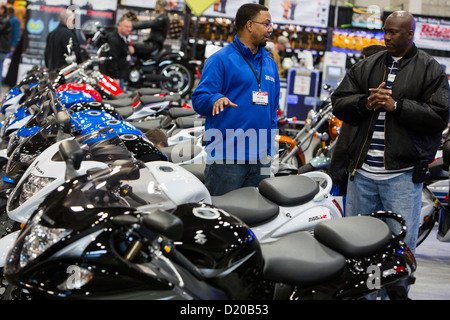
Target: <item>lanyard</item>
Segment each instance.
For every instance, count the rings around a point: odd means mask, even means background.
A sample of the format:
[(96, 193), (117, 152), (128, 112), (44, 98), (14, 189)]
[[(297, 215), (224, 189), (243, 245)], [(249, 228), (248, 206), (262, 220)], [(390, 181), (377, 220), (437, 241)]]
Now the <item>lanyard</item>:
[(240, 52), (242, 56), (247, 63), (251, 69), (256, 78), (259, 90), (260, 93), (261, 91), (261, 85), (262, 67), (262, 59), (261, 61), (261, 65), (259, 77), (258, 79), (257, 72), (258, 71), (255, 71), (245, 56), (242, 51), (238, 44), (237, 44), (235, 40), (232, 42), (236, 45)]

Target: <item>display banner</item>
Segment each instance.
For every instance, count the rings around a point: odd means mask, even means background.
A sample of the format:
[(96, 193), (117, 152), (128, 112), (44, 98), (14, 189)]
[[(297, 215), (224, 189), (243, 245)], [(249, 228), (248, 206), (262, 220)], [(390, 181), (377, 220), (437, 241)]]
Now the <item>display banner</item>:
[[(219, 17), (228, 18), (234, 20), (238, 10), (243, 4), (248, 3), (259, 3), (259, 1), (257, 0), (244, 1), (240, 0), (213, 0), (212, 3), (203, 13), (204, 16)], [(191, 2), (196, 2), (199, 0), (191, 0)]]
[(330, 0), (270, 0), (268, 7), (272, 18), (272, 22), (282, 24), (291, 24), (303, 26), (319, 27), (326, 28), (328, 25), (328, 20)]
[[(137, 7), (151, 9), (155, 8), (156, 0), (121, 0), (120, 3), (122, 6), (131, 7)], [(168, 1), (169, 10), (182, 11), (185, 9), (185, 1), (183, 0), (168, 0), (167, 3)], [(203, 2), (198, 0), (197, 0), (194, 2)]]
[(49, 0), (45, 1), (35, 0), (29, 0), (27, 3), (27, 14), (28, 20), (25, 29), (27, 42), (25, 44), (25, 51), (22, 56), (21, 65), (19, 68), (18, 81), (24, 73), (35, 64), (44, 66), (44, 53), (48, 34), (58, 26), (60, 12), (67, 9), (73, 10), (76, 15), (74, 26), (82, 44), (86, 44), (82, 30), (88, 30), (95, 31), (95, 22), (99, 21), (103, 25), (109, 25), (114, 24), (113, 20), (115, 11), (117, 10), (117, 2), (113, 1), (105, 0), (85, 1), (87, 0)]
[(450, 20), (432, 18), (430, 17), (416, 17), (416, 28), (414, 37), (414, 41), (417, 47), (427, 49), (432, 49), (439, 50), (450, 51)]
[(383, 11), (379, 6), (372, 5), (374, 6), (365, 7), (353, 8), (352, 20), (351, 25), (354, 27), (366, 28), (371, 29), (382, 29), (382, 22), (381, 18)]

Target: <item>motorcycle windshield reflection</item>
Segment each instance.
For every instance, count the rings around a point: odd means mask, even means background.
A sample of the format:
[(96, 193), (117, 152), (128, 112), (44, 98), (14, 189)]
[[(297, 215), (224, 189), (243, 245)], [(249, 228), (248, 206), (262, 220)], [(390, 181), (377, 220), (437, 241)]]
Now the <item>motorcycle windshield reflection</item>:
[[(79, 143), (83, 152), (83, 161), (96, 161), (109, 163), (108, 167), (104, 169), (99, 168), (90, 170), (86, 176), (71, 185), (70, 196), (65, 199), (64, 206), (71, 207), (93, 208), (98, 207), (130, 207), (134, 208), (142, 205), (158, 208), (170, 209), (177, 206), (167, 197), (151, 172), (143, 162), (134, 158), (115, 130), (111, 128), (105, 128), (95, 132), (75, 138)], [(63, 161), (59, 153), (55, 153), (52, 161)]]
[(51, 119), (36, 132), (31, 136), (20, 139), (11, 140), (7, 153), (10, 154), (6, 169), (6, 176), (13, 180), (19, 179), (34, 159), (47, 148), (56, 142), (57, 128), (55, 119)]
[(94, 170), (86, 175), (83, 179), (78, 179), (77, 183), (71, 184), (70, 195), (63, 200), (63, 207), (69, 208), (73, 211), (97, 208), (143, 208), (147, 211), (157, 208), (167, 210), (176, 208), (176, 205), (167, 196), (162, 189), (153, 175), (144, 163), (135, 159), (116, 161), (106, 168)]
[[(76, 137), (75, 138), (80, 145), (83, 152), (82, 161), (90, 161), (109, 162), (122, 159), (129, 159), (133, 156), (131, 154), (114, 129), (107, 127), (100, 130), (84, 135)], [(58, 152), (52, 157), (52, 161), (64, 161)]]

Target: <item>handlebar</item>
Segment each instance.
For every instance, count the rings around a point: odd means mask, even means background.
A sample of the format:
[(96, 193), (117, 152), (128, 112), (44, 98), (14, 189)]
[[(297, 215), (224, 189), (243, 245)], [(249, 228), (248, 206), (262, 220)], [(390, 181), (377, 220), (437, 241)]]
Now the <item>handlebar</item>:
[[(162, 210), (157, 210), (154, 212), (138, 217), (134, 217), (127, 215), (119, 216), (114, 218), (113, 223), (119, 226), (135, 226), (135, 230), (148, 240), (151, 243), (158, 248), (161, 253), (170, 260), (174, 262), (189, 271), (193, 275), (200, 280), (205, 278), (203, 272), (181, 253), (176, 248), (172, 239), (169, 238), (173, 231), (179, 227), (175, 225), (177, 218), (170, 213)], [(162, 235), (163, 231), (156, 231), (164, 229), (167, 231), (168, 235)]]
[(394, 213), (391, 211), (377, 211), (369, 214), (369, 216), (371, 216), (377, 218), (386, 218), (394, 220), (399, 223), (401, 227), (400, 232), (396, 235), (394, 237), (390, 242), (391, 245), (399, 242), (400, 241), (404, 240), (405, 237), (407, 232), (407, 228), (405, 220), (403, 219), (401, 215)]

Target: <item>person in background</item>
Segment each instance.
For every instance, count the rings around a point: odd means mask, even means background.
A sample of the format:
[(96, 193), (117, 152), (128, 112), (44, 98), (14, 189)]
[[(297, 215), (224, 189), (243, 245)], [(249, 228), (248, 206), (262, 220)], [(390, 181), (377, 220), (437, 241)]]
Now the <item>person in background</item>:
[(288, 56), (287, 52), (287, 48), (290, 48), (291, 46), (289, 41), (287, 37), (281, 35), (277, 37), (275, 44), (275, 48), (280, 56), (281, 60), (281, 61), (286, 57)]
[[(396, 11), (388, 16), (384, 25), (384, 39), (387, 50), (374, 54), (354, 65), (348, 72), (331, 97), (334, 115), (343, 121), (358, 127), (355, 137), (348, 149), (350, 174), (347, 188), (346, 209), (346, 216), (370, 213), (379, 210), (387, 210), (399, 214), (405, 220), (407, 228), (405, 243), (415, 253), (420, 220), (422, 189), (429, 163), (434, 160), (436, 152), (440, 144), (443, 130), (448, 126), (449, 114), (449, 86), (447, 78), (439, 63), (429, 55), (414, 45), (415, 19), (411, 14), (405, 11)], [(398, 293), (407, 297), (408, 284), (397, 285)], [(399, 231), (398, 223), (391, 226), (395, 233)]]
[(153, 129), (151, 129), (145, 132), (145, 136), (156, 146), (160, 148), (168, 147), (168, 140), (167, 136), (161, 129), (157, 128)]
[(283, 66), (282, 66), (280, 57), (277, 50), (275, 50), (275, 44), (272, 42), (268, 42), (265, 48), (269, 53), (269, 55), (273, 58), (277, 65), (280, 78), (282, 77), (284, 70)]
[(211, 55), (206, 61), (200, 81), (192, 95), (193, 108), (198, 113), (206, 117), (205, 132), (207, 159), (205, 171), (205, 184), (212, 196), (220, 195), (244, 186), (257, 186), (261, 180), (270, 176), (271, 158), (276, 151), (275, 140), (277, 125), (277, 112), (279, 105), (280, 83), (277, 65), (264, 48), (269, 40), (273, 30), (270, 14), (266, 6), (248, 3), (241, 6), (237, 11), (235, 21), (237, 32), (233, 42)]
[[(347, 187), (348, 177), (348, 167), (349, 159), (347, 151), (350, 144), (353, 140), (356, 133), (357, 127), (351, 125), (345, 122), (342, 122), (339, 135), (331, 157), (331, 160), (328, 172), (333, 181), (333, 184), (339, 187), (339, 193), (341, 196), (345, 196)], [(361, 54), (364, 59), (378, 52), (386, 50), (386, 47), (381, 45), (371, 45), (363, 48)]]
[(16, 16), (20, 23), (20, 33), (22, 36), (22, 33), (25, 27), (26, 21), (26, 10), (27, 12), (26, 5), (26, 1), (20, 1), (8, 0), (7, 3), (7, 7), (10, 8), (10, 7), (14, 8), (14, 15)]
[(117, 25), (117, 29), (109, 34), (107, 39), (110, 49), (107, 54), (111, 59), (106, 61), (101, 68), (103, 73), (113, 78), (117, 85), (119, 85), (123, 91), (126, 84), (124, 80), (128, 78), (130, 70), (130, 64), (129, 62), (130, 56), (134, 54), (134, 48), (129, 41), (129, 37), (132, 31), (132, 22), (127, 15), (123, 15), (119, 20)]
[(147, 60), (151, 57), (153, 52), (161, 50), (168, 34), (170, 26), (170, 19), (167, 12), (168, 8), (168, 2), (165, 0), (157, 0), (155, 6), (155, 12), (157, 13), (157, 17), (154, 19), (139, 21), (133, 23), (133, 30), (146, 29), (151, 28), (151, 32), (149, 37), (142, 43), (137, 43), (134, 45), (135, 49), (135, 56), (143, 60)]
[(69, 54), (67, 46), (72, 40), (72, 46), (71, 50), (73, 54), (75, 54), (77, 64), (78, 63), (82, 62), (81, 51), (79, 40), (74, 31), (75, 15), (74, 11), (68, 9), (61, 11), (59, 18), (59, 24), (56, 29), (49, 33), (46, 40), (46, 44), (44, 56), (45, 60), (45, 65), (51, 72), (68, 64), (65, 57)]
[(2, 4), (0, 6), (0, 94), (1, 92), (1, 86), (3, 83), (3, 79), (2, 75), (3, 71), (3, 65), (4, 61), (10, 52), (10, 48), (11, 36), (12, 28), (10, 19), (7, 13), (7, 9), (6, 5)]
[(11, 41), (10, 45), (11, 49), (10, 51), (13, 52), (17, 46), (19, 41), (21, 28), (20, 30), (20, 22), (16, 16), (15, 15), (14, 7), (7, 7), (7, 12), (9, 17), (10, 17), (12, 29), (11, 36)]
[(382, 45), (370, 45), (365, 47), (364, 47), (361, 52), (362, 58), (364, 59), (372, 55), (381, 51), (385, 51), (386, 49), (386, 47)]

